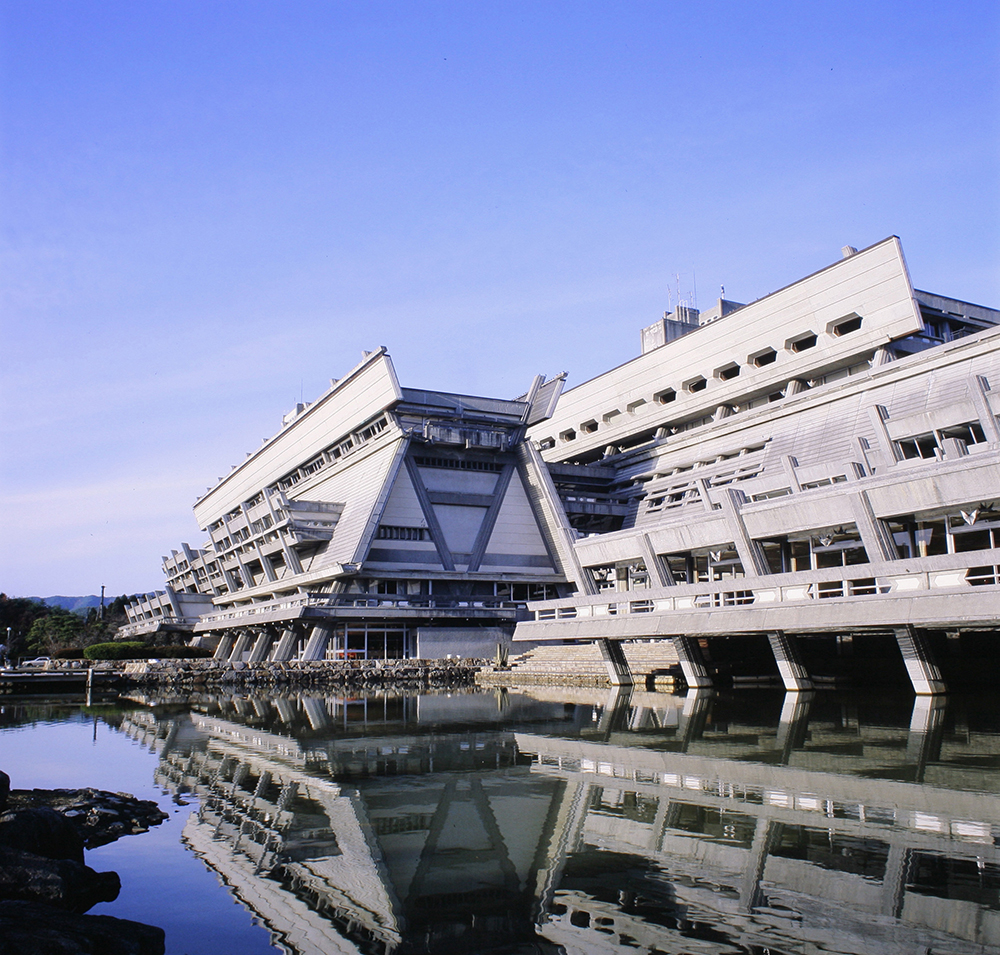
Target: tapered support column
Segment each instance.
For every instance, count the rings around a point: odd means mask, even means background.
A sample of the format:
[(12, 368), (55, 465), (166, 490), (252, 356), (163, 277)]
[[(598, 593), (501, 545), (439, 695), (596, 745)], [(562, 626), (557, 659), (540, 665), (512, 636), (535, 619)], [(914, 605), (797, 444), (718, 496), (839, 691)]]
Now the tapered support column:
[(614, 686), (629, 686), (633, 685), (632, 675), (620, 641), (603, 639), (597, 641), (603, 659), (607, 667), (610, 681)]
[(813, 689), (813, 684), (802, 662), (794, 639), (781, 631), (772, 631), (767, 634), (768, 640), (775, 658), (786, 692), (796, 692)]
[(228, 658), (229, 662), (241, 662), (243, 653), (249, 649), (251, 641), (251, 634), (247, 631), (242, 631), (237, 638), (230, 654)]
[(217, 660), (224, 660), (228, 659), (233, 647), (234, 638), (231, 633), (226, 633), (221, 637), (218, 645), (212, 657)]
[(902, 654), (906, 668), (916, 695), (930, 695), (946, 692), (946, 687), (939, 670), (933, 658), (926, 636), (910, 626), (894, 628), (895, 635)]
[(689, 688), (710, 688), (712, 684), (699, 646), (695, 639), (687, 636), (673, 636), (672, 640), (677, 652), (680, 665), (686, 682)]
[(286, 698), (280, 697), (275, 699), (275, 704), (280, 720), (290, 727), (295, 721), (296, 717), (296, 709), (292, 702)]
[(297, 640), (297, 633), (295, 627), (290, 627), (284, 630), (269, 659), (274, 662), (286, 662), (292, 659), (295, 653)]
[(305, 661), (317, 661), (324, 660), (325, 658), (330, 637), (332, 633), (332, 628), (327, 625), (317, 625), (313, 629), (303, 654), (302, 659)]
[(254, 642), (250, 654), (248, 658), (248, 662), (260, 662), (267, 659), (272, 645), (274, 641), (274, 633), (266, 629), (259, 633)]

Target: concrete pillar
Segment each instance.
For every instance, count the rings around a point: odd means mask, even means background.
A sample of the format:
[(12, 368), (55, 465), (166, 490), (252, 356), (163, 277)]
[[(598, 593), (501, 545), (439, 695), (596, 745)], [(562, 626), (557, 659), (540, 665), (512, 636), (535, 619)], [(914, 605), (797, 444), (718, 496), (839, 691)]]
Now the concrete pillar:
[(251, 633), (245, 630), (240, 632), (228, 658), (229, 662), (238, 662), (242, 661), (242, 655), (249, 649), (251, 641)]
[(313, 629), (302, 656), (302, 661), (314, 661), (325, 660), (329, 640), (334, 628), (328, 625), (315, 625)]
[(634, 685), (628, 662), (626, 658), (620, 641), (602, 639), (597, 641), (601, 654), (607, 668), (611, 683), (615, 686), (629, 686)]
[(797, 646), (793, 638), (781, 631), (772, 631), (767, 634), (768, 640), (775, 658), (786, 692), (796, 692), (813, 689), (813, 685), (806, 670), (801, 661)]
[(295, 627), (291, 626), (283, 631), (272, 652), (269, 659), (274, 662), (286, 662), (293, 659), (296, 650), (297, 638), (297, 632)]
[(269, 652), (274, 641), (274, 636), (273, 632), (266, 628), (257, 635), (248, 658), (248, 662), (260, 662), (266, 660)]
[(221, 637), (218, 645), (212, 657), (217, 660), (223, 660), (228, 659), (232, 649), (234, 638), (232, 634), (228, 632)]
[(916, 695), (930, 695), (946, 692), (946, 687), (932, 654), (926, 636), (909, 625), (893, 628), (902, 656)]
[(675, 636), (671, 638), (677, 652), (680, 665), (686, 682), (689, 688), (710, 688), (712, 683), (702, 655), (700, 647), (694, 638), (686, 636)]

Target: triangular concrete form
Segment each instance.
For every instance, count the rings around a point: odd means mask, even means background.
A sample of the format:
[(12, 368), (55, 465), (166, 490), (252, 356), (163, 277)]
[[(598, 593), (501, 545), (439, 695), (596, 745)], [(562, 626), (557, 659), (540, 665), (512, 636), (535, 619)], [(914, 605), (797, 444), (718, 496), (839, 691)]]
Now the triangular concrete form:
[(486, 571), (549, 574), (554, 573), (554, 562), (550, 556), (519, 474), (515, 472), (512, 476), (487, 546), (480, 570)]

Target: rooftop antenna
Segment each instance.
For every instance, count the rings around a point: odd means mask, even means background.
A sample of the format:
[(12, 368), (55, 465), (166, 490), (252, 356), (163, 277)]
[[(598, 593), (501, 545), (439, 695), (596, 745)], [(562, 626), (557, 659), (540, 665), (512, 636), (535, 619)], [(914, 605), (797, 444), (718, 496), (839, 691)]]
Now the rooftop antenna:
[(696, 273), (693, 269), (692, 274), (693, 287), (692, 298), (693, 298), (692, 307), (697, 310), (698, 306), (697, 292), (696, 277)]

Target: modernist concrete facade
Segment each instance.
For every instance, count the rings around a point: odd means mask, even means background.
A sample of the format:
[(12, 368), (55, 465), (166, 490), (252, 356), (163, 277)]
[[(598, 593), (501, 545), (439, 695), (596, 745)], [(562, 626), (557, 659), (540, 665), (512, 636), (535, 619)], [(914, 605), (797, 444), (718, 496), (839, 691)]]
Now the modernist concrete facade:
[(747, 306), (725, 301), (699, 318), (688, 308), (643, 332), (643, 355), (563, 394), (554, 414), (528, 431), (545, 462), (575, 537), (566, 565), (573, 574), (574, 597), (533, 603), (534, 620), (518, 624), (516, 640), (674, 638), (689, 684), (708, 684), (691, 637), (767, 633), (788, 689), (806, 689), (810, 684), (795, 651), (794, 634), (880, 629), (896, 632), (917, 692), (934, 692), (943, 688), (922, 636), (929, 629), (996, 628), (1000, 607), (1000, 312), (913, 289), (896, 237), (859, 252), (849, 248), (835, 264)]
[[(196, 503), (194, 514), (211, 539), (198, 551), (185, 546), (164, 561), (169, 591), (132, 607), (134, 633), (161, 627), (168, 603), (178, 625), (219, 640), (219, 653), (237, 659), (416, 654), (415, 630), (462, 655), (484, 655), (496, 636), (476, 642), (475, 628), (515, 628), (517, 642), (600, 640), (618, 680), (627, 680), (616, 640), (672, 637), (691, 686), (708, 682), (692, 639), (740, 633), (766, 633), (790, 690), (810, 685), (795, 652), (795, 634), (852, 632), (873, 628), (896, 633), (918, 693), (943, 689), (922, 634), (997, 626), (1000, 605), (1000, 311), (913, 289), (898, 239), (892, 237), (859, 252), (848, 247), (838, 262), (748, 305), (722, 300), (706, 313), (684, 306), (643, 330), (641, 356), (561, 394), (562, 380), (536, 382), (523, 400), (505, 401), (400, 388), (384, 349), (372, 354), (316, 402), (287, 415), (284, 428)], [(181, 600), (213, 604), (194, 624), (173, 606)], [(431, 629), (464, 627), (469, 640), (435, 640)]]
[(143, 635), (171, 628), (195, 634), (233, 661), (415, 656), (430, 647), (437, 656), (493, 656), (528, 601), (569, 592), (537, 500), (543, 464), (520, 452), (526, 427), (552, 409), (563, 381), (537, 379), (522, 400), (501, 400), (400, 387), (385, 348), (370, 353), (314, 403), (300, 405), (283, 419), (283, 427), (196, 502), (193, 513), (209, 539), (197, 550), (186, 544), (163, 560), (168, 590), (134, 600), (124, 635)]

